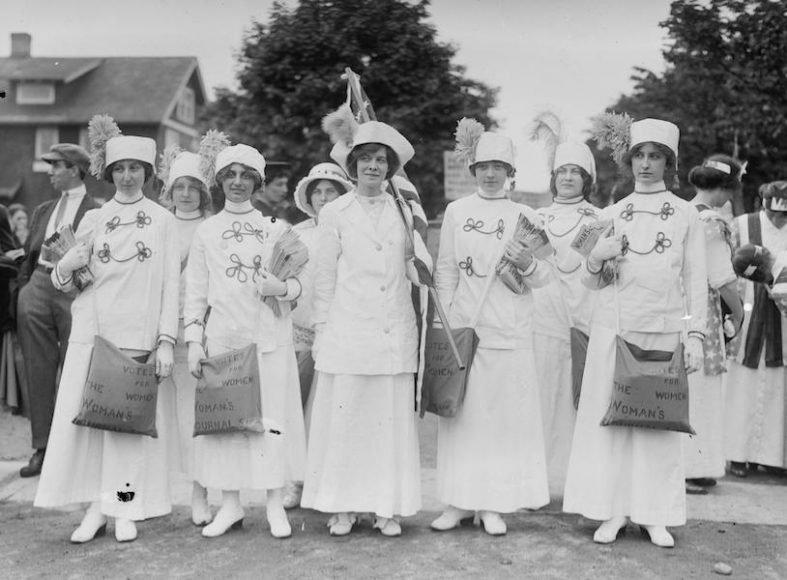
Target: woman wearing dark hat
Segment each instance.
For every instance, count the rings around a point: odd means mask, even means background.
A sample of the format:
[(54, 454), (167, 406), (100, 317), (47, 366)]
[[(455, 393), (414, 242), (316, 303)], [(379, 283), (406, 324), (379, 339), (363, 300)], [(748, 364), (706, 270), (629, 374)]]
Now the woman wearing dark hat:
[[(784, 474), (787, 467), (787, 415), (785, 408), (787, 373), (782, 345), (787, 337), (787, 322), (769, 295), (767, 286), (761, 283), (745, 282), (744, 302), (752, 311), (742, 327), (740, 348), (730, 368), (725, 399), (725, 425), (726, 457), (730, 462), (731, 473), (739, 477), (746, 477), (750, 468), (755, 471), (759, 465), (777, 474)], [(736, 223), (738, 246), (753, 244), (765, 247), (772, 255), (781, 255), (787, 248), (787, 181), (776, 181), (761, 186), (762, 208), (759, 212), (737, 216)]]
[[(312, 258), (317, 254), (319, 245), (319, 231), (318, 227), (319, 214), (324, 206), (353, 188), (341, 166), (328, 162), (315, 165), (303, 179), (296, 186), (294, 195), (297, 208), (310, 218), (295, 225), (293, 229), (306, 245)], [(314, 330), (312, 320), (312, 306), (314, 291), (314, 260), (311, 259), (299, 276), (303, 291), (293, 312), (293, 328), (295, 349), (298, 362), (302, 402), (306, 427), (308, 432), (310, 404), (309, 400), (314, 376), (314, 361), (311, 350), (314, 340)], [(283, 501), (286, 509), (299, 505), (302, 489), (302, 482), (295, 484), (290, 482)]]
[[(663, 548), (675, 546), (667, 527), (686, 524), (685, 483), (681, 432), (633, 427), (600, 425), (610, 403), (615, 369), (617, 335), (643, 350), (675, 351), (688, 324), (684, 346), (686, 368), (690, 373), (701, 368), (707, 298), (707, 281), (704, 231), (695, 207), (671, 193), (666, 184), (676, 173), (679, 131), (675, 124), (653, 118), (635, 122), (615, 140), (623, 146), (614, 152), (622, 167), (630, 168), (635, 180), (635, 191), (601, 212), (600, 219), (613, 220), (614, 229), (608, 229), (609, 236), (600, 238), (585, 263), (585, 283), (599, 291), (594, 311), (564, 495), (564, 511), (603, 521), (592, 538), (598, 543), (612, 543), (629, 520), (640, 525), (652, 543)], [(606, 260), (616, 260), (619, 274), (612, 284), (602, 275)], [(688, 310), (688, 323), (685, 316), (684, 294)]]
[[(474, 325), (480, 341), (469, 372), (465, 400), (455, 417), (438, 419), (437, 496), (447, 507), (431, 525), (433, 530), (446, 531), (459, 526), (461, 520), (478, 515), (486, 532), (491, 535), (504, 535), (508, 529), (501, 515), (523, 508), (536, 509), (548, 504), (549, 498), (540, 405), (532, 337), (532, 288), (545, 285), (551, 277), (550, 269), (520, 243), (512, 239), (521, 213), (534, 224), (540, 223), (536, 211), (507, 199), (505, 185), (514, 174), (514, 147), (509, 137), (484, 130), (480, 123), (464, 118), (457, 127), (457, 149), (477, 182), (477, 192), (448, 205), (441, 230), (435, 281), (440, 300), (447, 310), (449, 323), (454, 329)], [(495, 268), (502, 254), (515, 266), (526, 286), (521, 292), (515, 292), (496, 275)]]
[[(292, 531), (282, 504), (285, 482), (302, 479), (305, 456), (305, 439), (295, 354), (293, 349), (290, 303), (301, 294), (301, 286), (296, 277), (280, 280), (267, 270), (276, 241), (290, 228), (282, 222), (265, 217), (252, 207), (251, 196), (263, 183), (265, 160), (257, 150), (247, 145), (239, 144), (220, 149), (215, 157), (215, 181), (223, 190), (226, 200), (223, 210), (201, 223), (195, 232), (186, 271), (187, 283), (184, 316), (189, 368), (194, 376), (199, 376), (205, 355), (213, 356), (254, 344), (257, 352), (264, 432), (224, 433), (197, 436), (194, 442), (194, 479), (204, 487), (222, 489), (222, 503), (212, 522), (201, 531), (204, 537), (213, 538), (241, 526), (245, 513), (240, 501), (240, 489), (267, 490), (266, 513), (271, 535), (277, 538), (289, 537)], [(279, 307), (278, 314), (264, 301), (264, 297), (276, 297)]]
[(309, 438), (309, 451), (301, 506), (333, 514), (329, 521), (330, 535), (348, 535), (359, 511), (376, 514), (374, 527), (386, 536), (400, 536), (401, 527), (395, 516), (413, 516), (421, 506), (418, 440), (414, 407), (414, 377), (418, 362), (418, 341), (415, 315), (411, 299), (411, 284), (406, 275), (412, 264), (408, 257), (408, 236), (394, 199), (384, 191), (386, 181), (414, 155), (413, 147), (397, 130), (383, 123), (372, 121), (363, 124), (333, 147), (331, 155), (357, 184), (353, 190), (324, 207), (318, 217), (324, 233), (316, 260), (313, 313), (316, 331), (314, 347), (317, 375)]
[(87, 512), (71, 537), (72, 543), (86, 543), (105, 530), (108, 517), (114, 517), (117, 542), (133, 541), (138, 536), (135, 522), (170, 513), (168, 435), (176, 429), (172, 392), (160, 383), (156, 416), (158, 438), (100, 430), (71, 423), (78, 414), (90, 363), (95, 335), (99, 334), (137, 360), (144, 360), (155, 350), (156, 373), (161, 379), (172, 373), (173, 349), (177, 334), (179, 262), (174, 218), (171, 213), (144, 196), (141, 188), (153, 176), (156, 153), (155, 141), (145, 137), (121, 136), (112, 119), (98, 116), (90, 122), (94, 175), (115, 184), (117, 192), (105, 205), (86, 214), (76, 233), (80, 242), (60, 259), (51, 275), (55, 287), (67, 292), (76, 291), (74, 271), (88, 264), (95, 281), (78, 293), (72, 305), (73, 321), (66, 358), (63, 367), (49, 444), (35, 501), (37, 507), (51, 507), (88, 502)]
[[(689, 172), (689, 181), (698, 191), (692, 202), (699, 211), (706, 239), (706, 265), (708, 276), (708, 291), (707, 326), (705, 339), (703, 369), (689, 376), (691, 398), (690, 422), (697, 435), (684, 438), (686, 493), (703, 494), (725, 473), (726, 461), (724, 450), (725, 433), (723, 396), (726, 373), (724, 335), (733, 336), (743, 323), (743, 304), (738, 293), (737, 278), (732, 265), (732, 243), (728, 224), (717, 211), (732, 199), (733, 193), (741, 187), (742, 166), (727, 155), (713, 155)], [(727, 304), (732, 313), (725, 329), (721, 301)]]

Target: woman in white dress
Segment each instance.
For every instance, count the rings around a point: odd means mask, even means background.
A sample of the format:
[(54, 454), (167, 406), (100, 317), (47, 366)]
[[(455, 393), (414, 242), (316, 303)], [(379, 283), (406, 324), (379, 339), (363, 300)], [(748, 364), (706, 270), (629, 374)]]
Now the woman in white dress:
[[(725, 398), (725, 437), (726, 457), (730, 462), (730, 471), (734, 476), (747, 477), (749, 469), (756, 471), (760, 466), (774, 474), (785, 475), (787, 466), (787, 369), (783, 346), (787, 335), (787, 319), (781, 315), (769, 292), (766, 284), (746, 281), (744, 287), (744, 303), (751, 306), (751, 314), (744, 322), (739, 350), (731, 363)], [(787, 248), (787, 181), (776, 181), (761, 186), (762, 208), (759, 212), (738, 216), (735, 222), (737, 247), (753, 244), (766, 247), (772, 255), (781, 255)]]
[[(732, 265), (732, 245), (729, 227), (717, 210), (723, 206), (741, 186), (741, 164), (726, 155), (714, 155), (705, 160), (701, 166), (694, 167), (689, 174), (689, 181), (698, 191), (692, 202), (699, 211), (706, 238), (706, 267), (708, 275), (708, 299), (706, 336), (704, 342), (704, 362), (701, 371), (689, 375), (690, 395), (690, 423), (697, 434), (683, 438), (685, 463), (686, 491), (692, 494), (708, 494), (708, 488), (716, 485), (716, 478), (724, 476), (726, 464), (724, 449), (724, 412), (723, 397), (726, 378), (725, 333), (732, 337), (743, 322), (743, 304), (738, 293), (737, 278)], [(732, 312), (725, 328), (721, 307), (722, 300)]]
[[(509, 137), (484, 131), (477, 140), (466, 162), (478, 185), (477, 192), (447, 205), (442, 226), (436, 272), (436, 284), (440, 300), (448, 312), (448, 322), (454, 328), (469, 326), (481, 301), (476, 329), (479, 344), (470, 370), (464, 404), (454, 417), (438, 419), (437, 496), (448, 507), (430, 526), (439, 531), (452, 529), (477, 512), (486, 532), (492, 535), (506, 534), (507, 527), (500, 514), (524, 508), (536, 509), (547, 504), (549, 499), (541, 415), (532, 335), (533, 299), (530, 289), (547, 284), (551, 277), (550, 266), (537, 260), (522, 244), (511, 239), (521, 213), (536, 225), (540, 220), (534, 210), (507, 199), (505, 185), (514, 173), (514, 152)], [(515, 265), (527, 287), (522, 294), (513, 292), (495, 273), (495, 266), (503, 254)], [(476, 122), (463, 118), (457, 130), (458, 135), (463, 133), (462, 127)]]
[[(223, 190), (226, 200), (223, 210), (201, 223), (195, 232), (186, 272), (187, 281), (184, 316), (189, 368), (194, 376), (200, 376), (202, 359), (255, 344), (257, 348), (262, 406), (266, 428), (264, 433), (252, 432), (199, 435), (194, 442), (194, 479), (204, 487), (222, 489), (222, 504), (213, 521), (202, 530), (202, 536), (212, 538), (241, 526), (245, 514), (240, 502), (240, 489), (267, 489), (266, 514), (272, 536), (282, 538), (291, 536), (291, 528), (282, 504), (284, 483), (302, 478), (305, 455), (305, 439), (295, 355), (293, 348), (290, 302), (300, 296), (301, 286), (296, 278), (280, 280), (266, 270), (276, 241), (290, 227), (279, 220), (265, 217), (251, 206), (251, 196), (263, 183), (265, 160), (257, 150), (241, 143), (221, 150), (215, 159), (215, 181)], [(281, 312), (278, 316), (261, 298), (269, 296), (277, 297)]]
[[(629, 520), (642, 526), (653, 544), (663, 547), (674, 547), (674, 540), (666, 527), (684, 525), (686, 517), (682, 433), (632, 427), (600, 425), (609, 404), (616, 360), (616, 334), (644, 350), (675, 351), (684, 330), (684, 290), (689, 315), (687, 336), (684, 343), (687, 371), (697, 371), (702, 364), (707, 290), (704, 231), (695, 208), (669, 191), (666, 184), (676, 173), (679, 130), (674, 124), (653, 118), (631, 123), (628, 150), (623, 158), (624, 167), (630, 167), (635, 181), (635, 191), (601, 212), (600, 219), (614, 220), (614, 235), (600, 239), (587, 259), (585, 283), (599, 289), (592, 324), (564, 496), (564, 511), (603, 521), (593, 536), (597, 543), (612, 543)], [(604, 261), (616, 259), (620, 275), (614, 284), (606, 284), (601, 277)]]
[(72, 306), (72, 329), (60, 382), (50, 443), (34, 505), (48, 507), (87, 502), (89, 506), (80, 525), (71, 536), (72, 543), (86, 543), (105, 531), (108, 516), (115, 518), (115, 536), (118, 542), (132, 541), (138, 536), (135, 522), (170, 513), (168, 447), (167, 434), (176, 432), (175, 410), (169, 403), (175, 399), (167, 382), (160, 383), (156, 420), (158, 438), (100, 430), (71, 423), (77, 414), (90, 364), (95, 334), (99, 334), (133, 357), (144, 362), (155, 349), (157, 376), (168, 377), (173, 367), (173, 349), (177, 334), (179, 265), (175, 220), (171, 213), (143, 195), (142, 187), (153, 175), (156, 153), (155, 141), (146, 137), (118, 136), (106, 141), (105, 163), (96, 167), (97, 176), (115, 184), (117, 191), (105, 205), (86, 214), (75, 235), (81, 241), (62, 258), (51, 275), (55, 288), (70, 292), (75, 290), (73, 272), (87, 264), (96, 279), (76, 296)]
[[(316, 256), (319, 245), (319, 233), (318, 224), (319, 214), (325, 205), (353, 188), (341, 166), (327, 162), (315, 165), (304, 178), (299, 181), (294, 192), (295, 204), (300, 211), (310, 217), (294, 226), (293, 230), (306, 245), (310, 256)], [(314, 293), (314, 279), (315, 261), (311, 259), (299, 276), (303, 290), (292, 313), (295, 352), (298, 363), (300, 385), (305, 424), (308, 437), (309, 418), (313, 394), (312, 386), (315, 373), (312, 349), (315, 334), (312, 319), (312, 305)], [(302, 492), (302, 482), (289, 482), (284, 496), (284, 507), (290, 509), (299, 505)]]
[(597, 222), (599, 210), (588, 201), (596, 179), (595, 161), (589, 147), (583, 143), (565, 142), (556, 147), (550, 186), (554, 203), (538, 212), (555, 253), (552, 263), (555, 275), (549, 285), (533, 290), (534, 306), (533, 332), (535, 337), (534, 345), (538, 375), (550, 491), (562, 493), (573, 435), (576, 413), (572, 391), (572, 356), (570, 333), (572, 326), (587, 335), (596, 294), (581, 282), (584, 273), (582, 256), (571, 247), (571, 243), (583, 226)]
[(386, 536), (401, 536), (401, 527), (395, 516), (413, 516), (421, 506), (419, 452), (414, 401), (414, 377), (418, 361), (418, 336), (408, 273), (413, 271), (408, 245), (408, 236), (396, 200), (384, 190), (385, 182), (415, 154), (411, 145), (397, 130), (374, 120), (361, 125), (348, 141), (338, 141), (330, 156), (347, 170), (357, 187), (322, 208), (319, 227), (324, 230), (316, 260), (313, 312), (316, 334), (314, 349), (317, 375), (309, 436), (308, 462), (301, 505), (334, 515), (329, 519), (330, 535), (349, 535), (358, 512), (371, 512), (377, 517), (373, 526)]
[(166, 155), (159, 175), (165, 182), (159, 202), (174, 213), (176, 223), (180, 262), (179, 311), (178, 341), (174, 354), (174, 366), (171, 379), (174, 383), (177, 397), (177, 406), (180, 450), (180, 463), (177, 467), (192, 482), (192, 522), (201, 527), (211, 522), (212, 517), (207, 500), (207, 490), (193, 479), (194, 448), (193, 440), (196, 379), (189, 371), (187, 359), (187, 346), (184, 338), (183, 315), (186, 281), (185, 270), (193, 237), (197, 228), (211, 213), (212, 202), (205, 176), (200, 169), (200, 156), (194, 153), (183, 151), (170, 160)]

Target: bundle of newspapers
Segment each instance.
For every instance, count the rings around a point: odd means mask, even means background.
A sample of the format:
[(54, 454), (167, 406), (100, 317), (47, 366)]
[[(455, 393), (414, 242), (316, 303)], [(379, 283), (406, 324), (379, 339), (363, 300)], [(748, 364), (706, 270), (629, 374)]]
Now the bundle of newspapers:
[[(78, 242), (70, 224), (67, 224), (44, 241), (41, 248), (40, 258), (52, 264), (56, 264), (70, 249), (77, 245)], [(73, 281), (75, 286), (81, 291), (93, 282), (94, 276), (88, 265), (73, 271)]]
[[(512, 240), (520, 242), (537, 258), (543, 260), (554, 254), (554, 250), (544, 229), (530, 221), (524, 214), (520, 214), (517, 223)], [(523, 294), (528, 290), (523, 272), (504, 256), (499, 261), (496, 267), (496, 273), (507, 287), (517, 294)]]
[[(612, 220), (600, 220), (595, 222), (582, 225), (579, 231), (571, 243), (571, 247), (587, 259), (591, 252), (602, 235), (613, 224)], [(603, 262), (601, 273), (601, 277), (604, 283), (609, 284), (617, 277), (618, 265), (616, 259), (610, 259)], [(608, 235), (614, 235), (614, 231), (611, 228)]]

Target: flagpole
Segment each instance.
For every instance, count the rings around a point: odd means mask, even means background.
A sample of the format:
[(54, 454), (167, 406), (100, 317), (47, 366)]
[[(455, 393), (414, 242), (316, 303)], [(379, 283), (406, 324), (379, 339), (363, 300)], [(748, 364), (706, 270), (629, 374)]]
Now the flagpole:
[[(461, 371), (467, 367), (462, 360), (446, 315), (435, 288), (432, 276), (426, 284), (441, 323), (446, 332), (446, 336), (453, 355)], [(368, 122), (370, 118), (362, 97), (362, 93), (359, 86), (358, 75), (349, 67), (345, 67), (345, 73), (350, 91), (360, 105), (359, 110), (361, 117), (361, 123)], [(399, 213), (404, 225), (405, 231), (414, 253), (416, 249), (412, 230), (406, 219), (404, 211), (406, 203), (397, 186), (393, 180), (387, 180), (399, 208)]]

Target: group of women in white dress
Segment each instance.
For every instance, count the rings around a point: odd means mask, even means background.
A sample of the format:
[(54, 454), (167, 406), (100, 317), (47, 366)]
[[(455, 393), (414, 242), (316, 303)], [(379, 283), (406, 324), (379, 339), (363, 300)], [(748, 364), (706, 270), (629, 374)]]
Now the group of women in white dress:
[[(70, 541), (82, 544), (103, 533), (111, 517), (118, 542), (135, 540), (137, 522), (171, 512), (169, 471), (180, 470), (193, 481), (192, 520), (209, 539), (243, 525), (242, 489), (267, 490), (266, 516), (274, 538), (291, 536), (283, 492), (290, 481), (302, 488), (301, 506), (327, 513), (330, 535), (349, 535), (361, 514), (371, 513), (382, 536), (401, 535), (401, 518), (414, 515), (422, 505), (417, 421), (419, 336), (411, 289), (420, 283), (414, 260), (422, 241), (411, 233), (411, 209), (386, 190), (387, 182), (415, 155), (412, 145), (392, 126), (371, 120), (334, 145), (330, 163), (318, 164), (295, 188), (296, 205), (311, 218), (294, 229), (309, 249), (309, 261), (301, 274), (280, 280), (266, 268), (276, 242), (289, 226), (253, 209), (250, 199), (264, 181), (265, 159), (253, 146), (223, 144), (209, 160), (184, 151), (169, 166), (162, 197), (171, 212), (142, 195), (157, 161), (153, 139), (119, 135), (106, 140), (96, 174), (117, 186), (114, 198), (84, 218), (76, 237), (81, 241), (61, 259), (51, 276), (55, 287), (71, 292), (75, 270), (88, 265), (95, 278), (73, 301), (73, 327), (59, 390), (51, 440), (35, 501), (36, 506), (89, 505)], [(557, 146), (550, 185), (555, 203), (538, 212), (507, 198), (507, 186), (515, 173), (513, 142), (503, 135), (482, 130), (463, 153), (478, 190), (446, 207), (434, 273), (435, 285), (452, 329), (473, 325), (480, 340), (467, 379), (466, 399), (456, 416), (438, 418), (437, 495), (446, 507), (430, 527), (447, 531), (475, 516), (489, 535), (506, 534), (505, 514), (549, 504), (550, 485), (564, 487), (564, 510), (601, 521), (593, 540), (609, 544), (629, 521), (641, 525), (656, 546), (675, 545), (667, 527), (686, 523), (685, 480), (724, 474), (718, 407), (722, 399), (719, 365), (709, 364), (709, 340), (724, 357), (720, 298), (731, 304), (735, 295), (724, 223), (715, 212), (739, 183), (740, 166), (731, 158), (712, 158), (693, 173), (701, 212), (667, 188), (677, 169), (678, 128), (670, 122), (648, 119), (632, 123), (625, 163), (635, 178), (634, 192), (601, 211), (587, 201), (597, 173), (587, 145), (567, 142)], [(699, 436), (693, 441), (676, 432), (600, 425), (612, 390), (617, 335), (643, 349), (673, 350), (683, 340), (686, 364), (705, 403), (692, 419)], [(160, 379), (157, 411), (158, 439), (74, 425), (98, 333), (138, 360), (154, 360)], [(193, 436), (195, 387), (204, 359), (252, 344), (256, 346), (263, 414), (262, 430)], [(541, 260), (513, 235), (520, 215), (545, 228), (555, 254)], [(576, 410), (572, 390), (570, 328), (589, 336), (586, 364)], [(585, 259), (570, 247), (578, 229), (599, 219), (613, 224)], [(524, 286), (515, 293), (495, 273), (501, 257), (515, 268)], [(209, 187), (220, 186), (226, 200), (223, 210), (211, 216)], [(207, 488), (221, 490), (221, 504), (214, 516), (207, 500)], [(683, 451), (714, 463), (694, 473)], [(602, 274), (606, 263), (616, 262), (617, 276), (612, 282)], [(738, 325), (743, 312), (736, 303), (732, 316)]]

